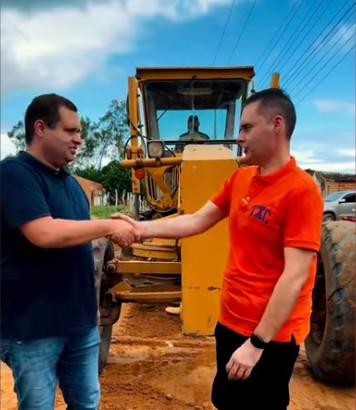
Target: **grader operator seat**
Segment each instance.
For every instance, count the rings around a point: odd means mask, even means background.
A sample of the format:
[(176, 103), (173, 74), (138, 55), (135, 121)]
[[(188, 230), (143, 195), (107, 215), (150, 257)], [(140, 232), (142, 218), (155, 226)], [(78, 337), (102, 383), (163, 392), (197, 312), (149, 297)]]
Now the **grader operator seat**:
[[(190, 115), (188, 118), (187, 125), (188, 131), (180, 135), (179, 138), (180, 141), (195, 141), (208, 140), (210, 139), (208, 135), (199, 131), (199, 128), (200, 124), (199, 119), (197, 115)], [(182, 152), (185, 144), (180, 144), (175, 146), (175, 152)]]

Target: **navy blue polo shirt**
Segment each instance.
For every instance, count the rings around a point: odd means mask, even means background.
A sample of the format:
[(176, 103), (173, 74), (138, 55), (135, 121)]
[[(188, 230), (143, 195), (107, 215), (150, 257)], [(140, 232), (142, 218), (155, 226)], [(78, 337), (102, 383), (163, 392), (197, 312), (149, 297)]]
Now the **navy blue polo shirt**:
[(17, 157), (8, 158), (0, 162), (1, 194), (1, 323), (1, 337), (23, 340), (46, 337), (68, 335), (96, 326), (96, 304), (94, 280), (94, 265), (91, 243), (69, 248), (44, 249), (31, 244), (18, 228), (28, 222), (46, 216), (70, 220), (90, 220), (88, 200), (76, 179), (64, 170), (55, 171), (25, 152), (21, 152)]

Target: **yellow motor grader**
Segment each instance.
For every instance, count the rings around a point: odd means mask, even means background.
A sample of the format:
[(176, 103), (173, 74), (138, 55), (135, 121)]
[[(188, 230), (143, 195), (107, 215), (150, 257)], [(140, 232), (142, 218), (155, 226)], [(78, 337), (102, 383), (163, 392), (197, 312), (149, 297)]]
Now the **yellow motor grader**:
[[(209, 68), (205, 67), (137, 68), (135, 77), (129, 77), (127, 109), (130, 135), (125, 148), (126, 157), (120, 165), (131, 169), (133, 191), (135, 198), (135, 219), (168, 218), (178, 214), (195, 212), (216, 193), (239, 165), (240, 152), (235, 139), (238, 132), (240, 115), (245, 100), (253, 90), (254, 67)], [(122, 303), (181, 303), (182, 332), (188, 335), (212, 335), (218, 315), (220, 290), (228, 249), (227, 221), (222, 221), (210, 230), (197, 236), (180, 240), (171, 240), (156, 238), (133, 244), (123, 258), (115, 259), (112, 244), (106, 239), (94, 242), (96, 274), (100, 282), (100, 326), (102, 338), (100, 360), (100, 369), (104, 366), (109, 350), (113, 324), (119, 319)], [(323, 226), (323, 241), (320, 253), (314, 296), (311, 331), (306, 344), (308, 358), (315, 375), (321, 379), (341, 383), (353, 383), (355, 376), (354, 343), (354, 270), (355, 236), (353, 222), (332, 222)], [(279, 75), (273, 74), (270, 87), (278, 87)], [(148, 203), (148, 210), (140, 207), (142, 197)]]

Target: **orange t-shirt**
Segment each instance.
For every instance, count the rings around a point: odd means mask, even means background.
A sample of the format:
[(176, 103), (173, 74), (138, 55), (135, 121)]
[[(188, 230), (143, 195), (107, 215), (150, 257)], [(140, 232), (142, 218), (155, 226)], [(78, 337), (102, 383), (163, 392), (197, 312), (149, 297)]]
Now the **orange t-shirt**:
[[(276, 284), (284, 269), (284, 247), (304, 248), (318, 252), (320, 245), (323, 205), (321, 196), (315, 183), (311, 177), (297, 166), (295, 160), (292, 158), (283, 168), (269, 175), (260, 175), (258, 167), (253, 166), (238, 169), (224, 185), (221, 191), (211, 199), (213, 203), (220, 207), (229, 218), (230, 249), (221, 292), (221, 308), (219, 320), (222, 324), (236, 332), (248, 336), (253, 332), (261, 318)], [(278, 331), (273, 340), (278, 341), (289, 341), (293, 335), (298, 344), (302, 343), (309, 332), (312, 301), (311, 295), (316, 273), (316, 255), (315, 255), (309, 274), (288, 320)]]

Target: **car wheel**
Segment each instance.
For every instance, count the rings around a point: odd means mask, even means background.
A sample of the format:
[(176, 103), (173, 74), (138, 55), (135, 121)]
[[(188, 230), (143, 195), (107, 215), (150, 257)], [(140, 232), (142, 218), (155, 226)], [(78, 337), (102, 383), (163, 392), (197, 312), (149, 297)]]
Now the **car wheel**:
[(335, 216), (331, 213), (325, 213), (323, 216), (323, 222), (334, 221), (335, 221)]

